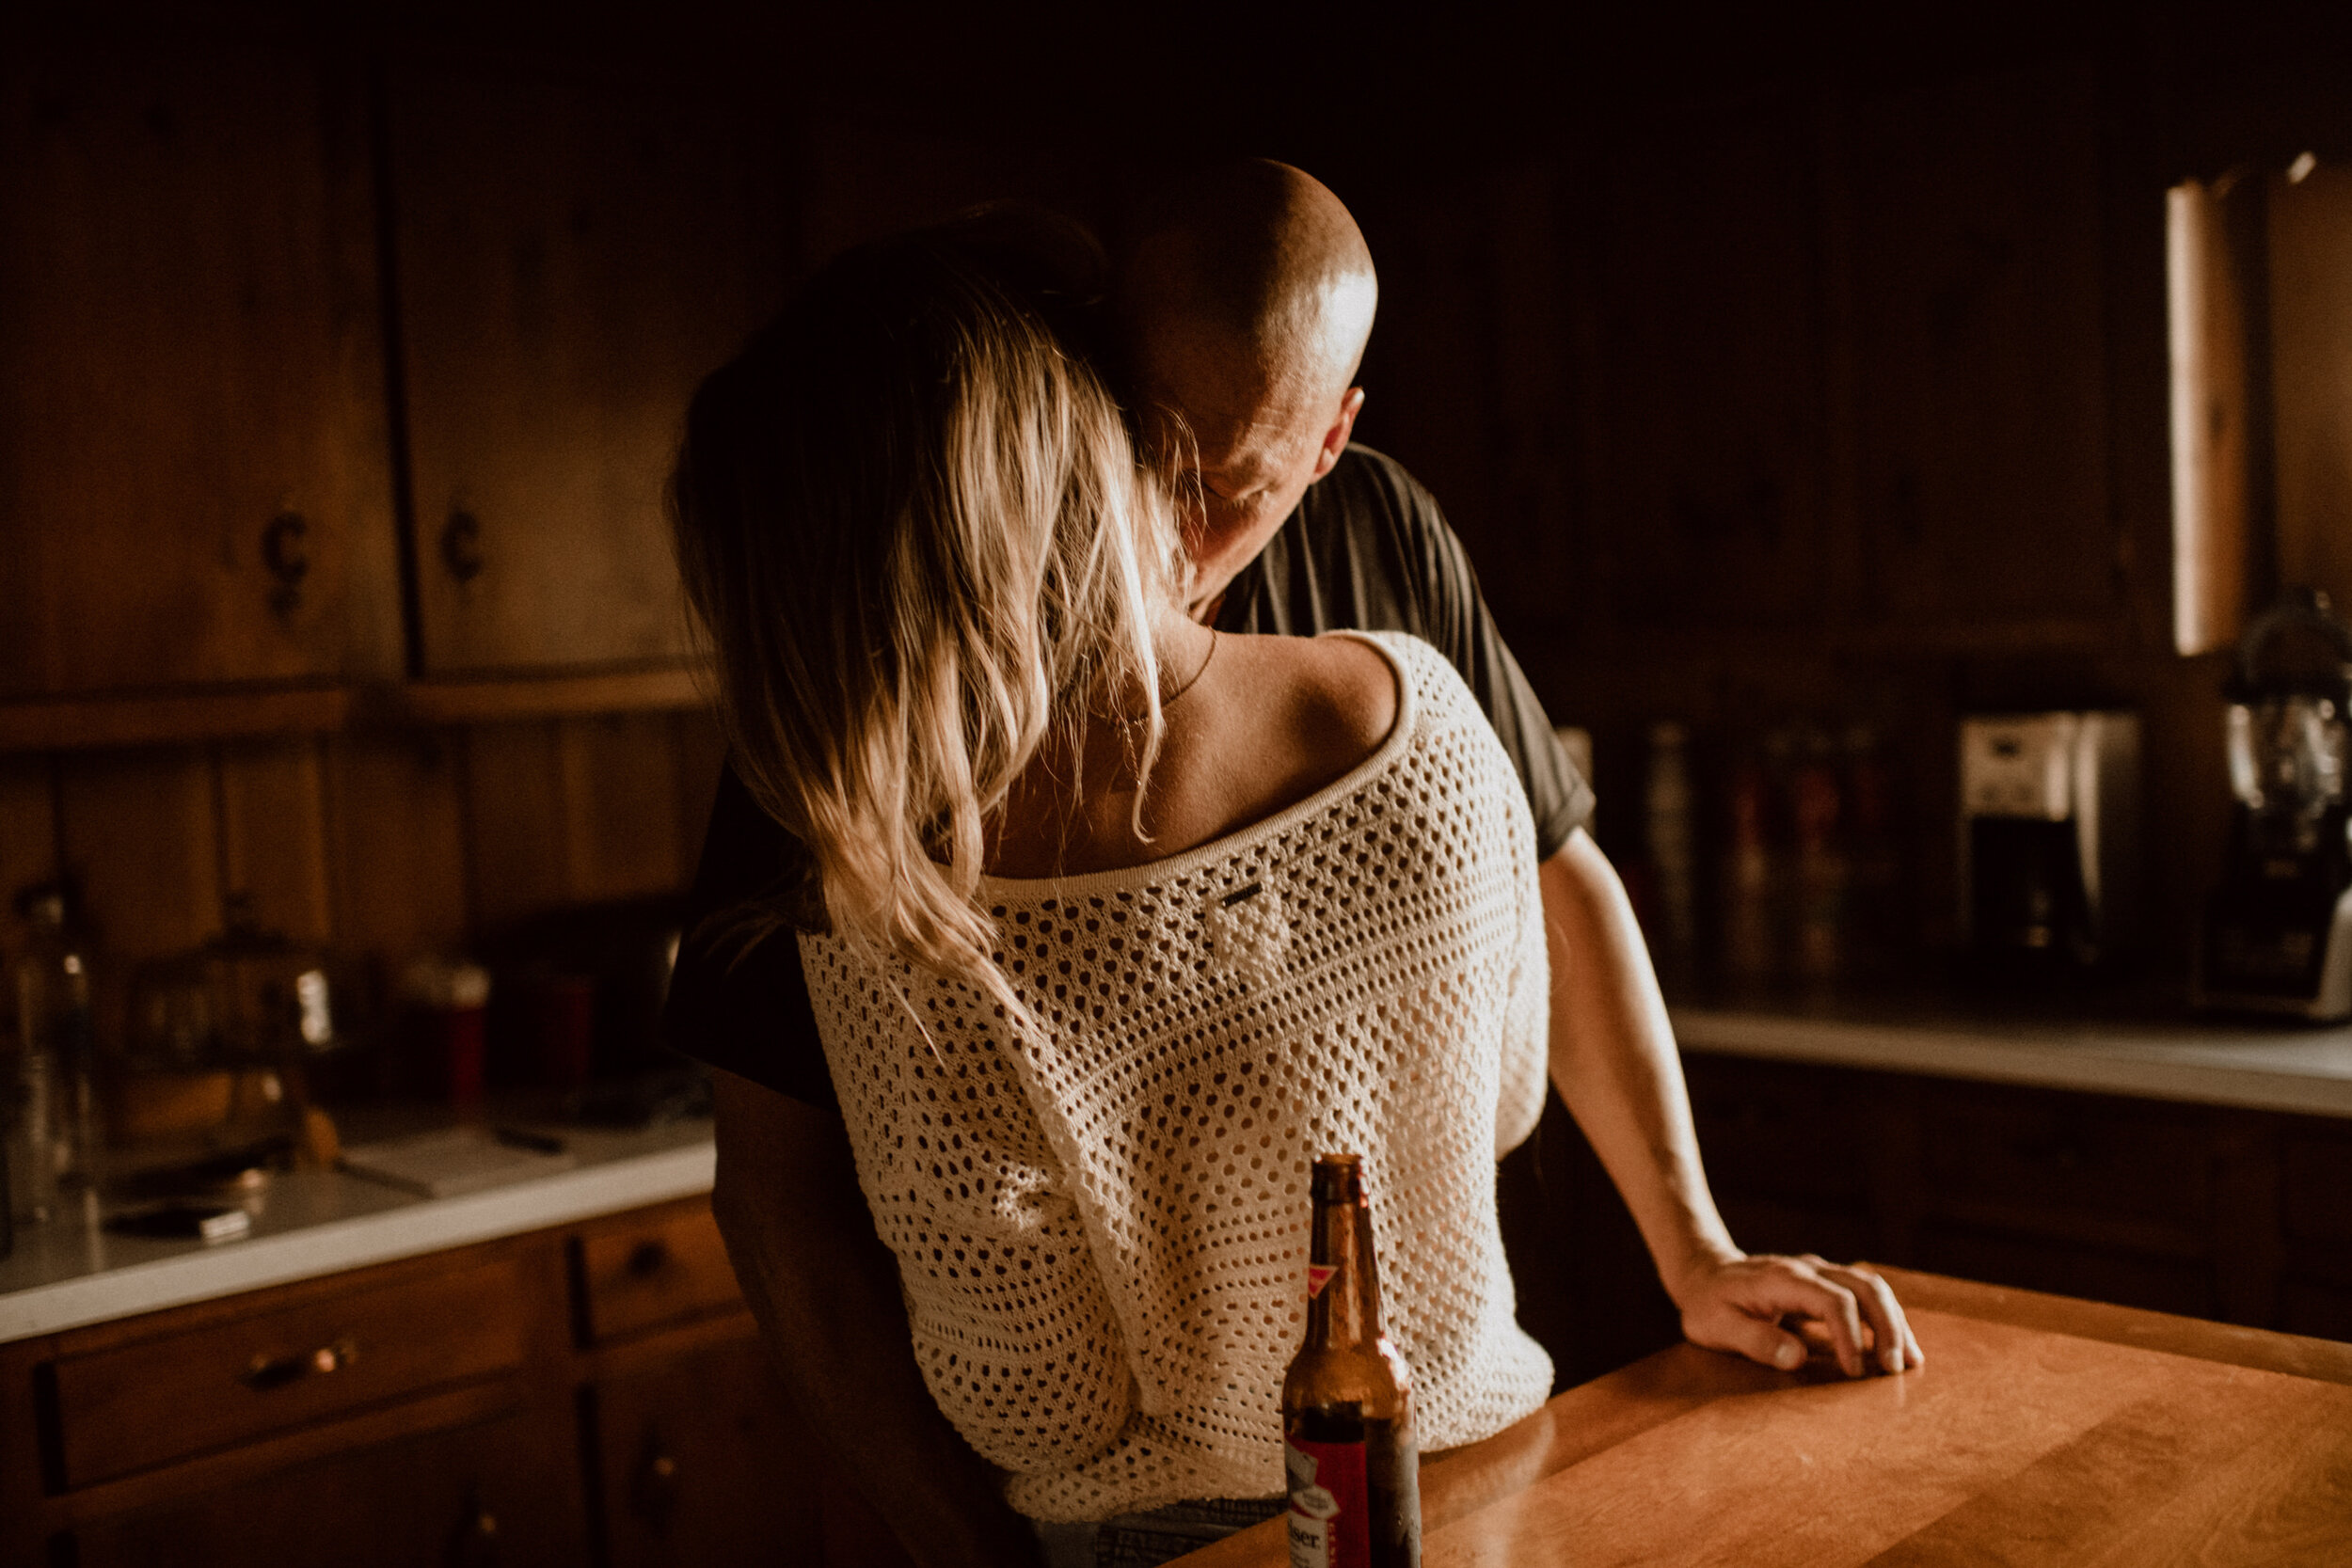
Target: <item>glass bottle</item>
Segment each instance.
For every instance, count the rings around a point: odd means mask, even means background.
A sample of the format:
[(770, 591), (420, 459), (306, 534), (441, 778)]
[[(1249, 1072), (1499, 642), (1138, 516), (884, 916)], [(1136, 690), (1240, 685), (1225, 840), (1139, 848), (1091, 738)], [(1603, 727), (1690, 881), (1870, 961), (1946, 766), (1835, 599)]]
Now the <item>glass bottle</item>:
[(1409, 1370), (1383, 1331), (1369, 1205), (1359, 1155), (1320, 1156), (1313, 1166), (1308, 1317), (1305, 1342), (1286, 1371), (1281, 1404), (1290, 1509), (1288, 1523), (1292, 1568), (1417, 1568), (1422, 1557), (1417, 1447), (1412, 1418)]
[(10, 1136), (10, 1182), (18, 1215), (31, 1224), (44, 1222), (78, 1209), (95, 1224), (101, 1153), (88, 966), (67, 927), (65, 895), (54, 887), (29, 893), (20, 907), (31, 931), (14, 968), (17, 1022), (16, 1103)]

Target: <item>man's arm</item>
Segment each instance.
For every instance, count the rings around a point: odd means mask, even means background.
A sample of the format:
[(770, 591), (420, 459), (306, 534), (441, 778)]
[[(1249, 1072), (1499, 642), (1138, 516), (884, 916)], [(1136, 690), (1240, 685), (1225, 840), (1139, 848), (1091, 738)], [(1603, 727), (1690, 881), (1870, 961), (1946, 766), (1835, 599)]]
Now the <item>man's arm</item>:
[(917, 1563), (1035, 1568), (1040, 1560), (1034, 1534), (1002, 1498), (992, 1472), (941, 1415), (915, 1365), (894, 1259), (876, 1235), (841, 1125), (835, 1117), (722, 1069), (714, 1071), (718, 1167), (712, 1203), (733, 1264), (798, 1418), (838, 1457), (855, 1485)]
[(1800, 1339), (1779, 1325), (1784, 1315), (1817, 1319), (1828, 1328), (1843, 1370), (1854, 1376), (1865, 1370), (1860, 1328), (1869, 1323), (1885, 1371), (1922, 1365), (1923, 1357), (1891, 1290), (1871, 1271), (1830, 1264), (1818, 1258), (1748, 1257), (1734, 1244), (1708, 1189), (1671, 1026), (1638, 926), (1614, 868), (1581, 828), (1540, 868), (1551, 974), (1550, 1069), (1552, 1081), (1631, 1211), (1691, 1341), (1788, 1369), (1805, 1355)]

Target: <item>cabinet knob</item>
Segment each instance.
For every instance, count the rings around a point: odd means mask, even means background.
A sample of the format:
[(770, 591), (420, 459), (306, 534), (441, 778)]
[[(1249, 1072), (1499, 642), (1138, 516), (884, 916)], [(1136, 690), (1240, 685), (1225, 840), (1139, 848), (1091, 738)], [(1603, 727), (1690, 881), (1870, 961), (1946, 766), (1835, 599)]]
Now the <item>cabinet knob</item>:
[(273, 611), (282, 617), (291, 615), (301, 602), (300, 586), (310, 571), (310, 562), (304, 545), (310, 528), (306, 518), (291, 510), (275, 516), (263, 531), (261, 545), (262, 559), (274, 582), (269, 600)]
[(452, 1568), (489, 1568), (500, 1560), (500, 1523), (476, 1489), (469, 1493), (461, 1519), (450, 1537), (446, 1560)]
[(666, 1537), (680, 1498), (679, 1465), (656, 1433), (648, 1433), (645, 1448), (631, 1488), (631, 1506), (656, 1538)]
[(658, 1238), (640, 1243), (628, 1254), (626, 1266), (630, 1275), (641, 1278), (647, 1277), (660, 1272), (669, 1261), (670, 1255), (666, 1244)]
[(453, 578), (462, 584), (479, 576), (484, 566), (481, 546), (481, 525), (473, 514), (461, 508), (452, 511), (441, 535), (440, 547), (443, 562)]
[(256, 1354), (238, 1380), (256, 1392), (265, 1392), (295, 1383), (308, 1376), (328, 1374), (347, 1367), (357, 1358), (358, 1348), (355, 1339), (346, 1337), (306, 1353), (277, 1355)]

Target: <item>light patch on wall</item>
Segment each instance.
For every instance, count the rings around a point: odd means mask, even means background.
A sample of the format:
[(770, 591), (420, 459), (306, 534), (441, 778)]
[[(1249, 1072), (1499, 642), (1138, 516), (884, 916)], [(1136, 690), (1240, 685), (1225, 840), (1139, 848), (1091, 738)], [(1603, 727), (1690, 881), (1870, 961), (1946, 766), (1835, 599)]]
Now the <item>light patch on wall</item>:
[(2173, 527), (2173, 641), (2179, 654), (2193, 655), (2229, 646), (2237, 639), (2244, 619), (2248, 528), (2248, 329), (2243, 284), (2228, 239), (2225, 204), (2231, 182), (2226, 179), (2210, 184), (2193, 180), (2172, 187), (2166, 201)]

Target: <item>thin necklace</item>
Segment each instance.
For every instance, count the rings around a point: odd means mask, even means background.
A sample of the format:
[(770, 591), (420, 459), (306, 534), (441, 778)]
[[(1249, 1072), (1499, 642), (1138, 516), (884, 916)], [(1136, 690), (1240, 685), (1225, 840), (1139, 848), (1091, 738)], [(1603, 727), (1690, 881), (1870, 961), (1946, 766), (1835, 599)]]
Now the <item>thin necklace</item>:
[(1218, 644), (1218, 634), (1216, 628), (1211, 626), (1212, 640), (1211, 644), (1201, 663), (1188, 679), (1173, 692), (1160, 700), (1163, 711), (1190, 690), (1200, 681), (1213, 659)]

